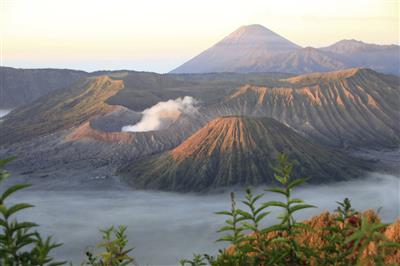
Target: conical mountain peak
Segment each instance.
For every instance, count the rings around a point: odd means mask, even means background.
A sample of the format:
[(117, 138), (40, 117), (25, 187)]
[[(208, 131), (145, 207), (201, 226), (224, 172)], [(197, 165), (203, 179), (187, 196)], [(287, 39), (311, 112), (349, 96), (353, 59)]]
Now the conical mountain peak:
[(245, 72), (255, 66), (265, 61), (272, 56), (298, 50), (299, 46), (261, 25), (254, 24), (240, 27), (210, 48), (195, 57), (171, 72), (176, 73), (191, 73), (214, 72)]
[(261, 25), (255, 24), (250, 25), (242, 26), (236, 30), (223, 39), (220, 43), (216, 44), (222, 45), (228, 42), (229, 43), (243, 46), (240, 48), (253, 47), (262, 51), (266, 51), (271, 54), (283, 52), (294, 49), (300, 48), (299, 46), (293, 43), (276, 33)]
[(311, 181), (317, 183), (335, 180), (342, 180), (347, 176), (356, 176), (361, 173), (359, 168), (360, 162), (333, 151), (312, 143), (288, 127), (271, 118), (263, 117), (256, 118), (252, 117), (230, 116), (215, 119), (211, 121), (174, 149), (168, 152), (139, 161), (127, 167), (120, 172), (128, 181), (138, 188), (181, 191), (206, 191), (222, 187), (267, 184), (274, 183), (274, 167), (278, 153), (290, 154), (291, 158), (297, 161), (295, 176), (315, 176)]
[(230, 37), (239, 37), (256, 35), (266, 37), (269, 35), (279, 35), (274, 32), (263, 26), (258, 24), (253, 24), (249, 25), (245, 25), (240, 27), (229, 35), (227, 36)]

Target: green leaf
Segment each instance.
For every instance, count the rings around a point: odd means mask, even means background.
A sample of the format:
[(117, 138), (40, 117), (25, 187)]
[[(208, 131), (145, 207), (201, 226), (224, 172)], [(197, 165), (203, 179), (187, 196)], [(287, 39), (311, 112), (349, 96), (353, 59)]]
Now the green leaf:
[(304, 203), (304, 201), (300, 199), (294, 198), (295, 199), (290, 199), (288, 202), (289, 205), (297, 203)]
[(260, 231), (263, 233), (268, 233), (274, 231), (282, 231), (286, 230), (287, 226), (283, 224), (276, 224), (278, 225), (273, 225), (262, 230)]
[(220, 212), (215, 212), (215, 214), (220, 215), (234, 216), (233, 215), (231, 212), (227, 211), (218, 211)]
[(253, 203), (251, 204), (253, 204), (258, 201), (258, 200), (264, 196), (263, 192), (262, 194), (260, 194), (254, 197), (251, 202)]
[(241, 201), (241, 202), (250, 208), (252, 207), (252, 204), (250, 202), (246, 201)]
[(361, 239), (363, 236), (364, 235), (362, 231), (359, 230), (359, 231), (354, 232), (353, 234), (346, 238), (345, 243), (348, 243), (354, 241), (358, 239)]
[(257, 222), (255, 223), (258, 223), (269, 214), (271, 213), (269, 212), (265, 212), (263, 213), (258, 216), (257, 216), (255, 221)]
[(13, 231), (14, 229), (15, 231), (27, 228), (30, 228), (38, 226), (37, 224), (30, 222), (24, 222), (18, 223), (18, 222), (16, 223), (11, 226)]
[(225, 220), (225, 223), (231, 225), (233, 225), (233, 221), (231, 220)]
[(309, 208), (316, 208), (316, 206), (307, 204), (300, 204), (289, 208), (289, 213), (293, 213), (299, 210)]
[(287, 196), (287, 193), (285, 189), (277, 187), (275, 187), (271, 188), (265, 189), (265, 191), (277, 193), (282, 194), (285, 196)]
[(4, 159), (0, 160), (0, 168), (4, 168), (5, 165), (12, 161), (16, 159), (16, 157), (14, 156), (12, 157), (11, 157)]
[(4, 202), (6, 198), (10, 196), (12, 194), (19, 190), (26, 188), (30, 186), (29, 184), (19, 184), (12, 186), (5, 191), (2, 195), (0, 199), (0, 203)]
[(285, 178), (280, 175), (275, 174), (275, 179), (282, 184), (285, 184), (286, 182)]
[(290, 218), (289, 214), (286, 212), (282, 213), (277, 217), (280, 219), (281, 219), (281, 223), (283, 224), (287, 222)]
[(249, 213), (245, 211), (238, 209), (237, 211), (239, 215), (240, 215), (246, 220), (252, 220), (253, 218), (253, 216)]
[(233, 231), (234, 229), (234, 227), (232, 226), (224, 226), (217, 230), (218, 234), (220, 232), (229, 231)]
[(258, 213), (260, 212), (264, 210), (264, 209), (268, 207), (269, 206), (261, 206), (255, 210), (254, 213), (256, 215), (260, 214)]
[(286, 204), (282, 202), (276, 201), (269, 201), (265, 203), (261, 206), (266, 207), (272, 206), (286, 208)]
[(8, 218), (6, 217), (8, 209), (7, 208), (4, 204), (0, 204), (0, 213), (4, 216), (2, 217)]
[(246, 222), (244, 222), (243, 225), (244, 228), (252, 231), (257, 231), (257, 228), (253, 225), (250, 224)]
[(34, 207), (33, 205), (25, 203), (18, 203), (20, 204), (16, 204), (9, 208), (6, 213), (5, 217), (6, 219), (10, 217), (12, 215), (21, 210), (28, 208)]
[(233, 237), (229, 235), (225, 236), (224, 236), (216, 240), (218, 242), (225, 242), (223, 241), (227, 242), (231, 242), (233, 241)]
[(2, 227), (6, 227), (9, 225), (7, 223), (4, 219), (0, 218), (0, 226)]
[(382, 242), (381, 246), (386, 247), (400, 248), (400, 243), (396, 242), (389, 242), (387, 241), (383, 243)]
[(286, 187), (290, 189), (291, 189), (304, 183), (309, 179), (307, 178), (298, 178), (300, 179), (296, 179), (289, 183), (290, 184)]

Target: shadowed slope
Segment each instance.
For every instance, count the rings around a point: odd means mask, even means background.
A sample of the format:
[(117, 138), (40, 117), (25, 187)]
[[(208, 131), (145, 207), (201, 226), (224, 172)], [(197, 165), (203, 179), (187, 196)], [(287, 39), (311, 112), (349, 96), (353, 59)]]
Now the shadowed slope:
[(270, 118), (233, 117), (218, 118), (208, 123), (172, 151), (143, 160), (125, 168), (121, 172), (128, 182), (137, 188), (182, 191), (204, 191), (223, 187), (239, 185), (253, 185), (273, 183), (274, 179), (273, 167), (278, 154), (282, 152), (287, 154), (297, 163), (295, 172), (297, 176), (309, 175), (316, 177), (310, 182), (318, 183), (349, 179), (361, 173), (357, 167), (361, 165), (360, 161), (350, 159), (338, 153), (314, 144), (302, 137), (286, 126)]
[(89, 73), (82, 71), (63, 69), (19, 69), (8, 67), (0, 67), (0, 78), (1, 82), (0, 91), (0, 109), (15, 108), (24, 104), (30, 103), (40, 97), (58, 89), (65, 88), (82, 78), (89, 76)]

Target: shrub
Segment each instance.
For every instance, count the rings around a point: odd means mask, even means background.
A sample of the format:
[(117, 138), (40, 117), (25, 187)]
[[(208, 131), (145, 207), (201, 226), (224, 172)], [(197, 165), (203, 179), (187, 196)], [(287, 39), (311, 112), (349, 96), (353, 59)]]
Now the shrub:
[(134, 258), (128, 255), (132, 250), (126, 248), (128, 241), (127, 237), (125, 233), (126, 229), (126, 226), (120, 226), (116, 229), (113, 227), (104, 230), (100, 230), (103, 236), (103, 241), (97, 244), (97, 247), (105, 250), (95, 256), (91, 250), (86, 252), (87, 261), (82, 265), (101, 266), (119, 266), (134, 265), (135, 263)]
[[(237, 208), (234, 193), (231, 194), (231, 210), (218, 212), (217, 214), (227, 216), (226, 225), (220, 228), (217, 232), (229, 232), (216, 241), (227, 241), (230, 245), (228, 249), (220, 250), (216, 257), (205, 254), (195, 254), (193, 260), (180, 260), (181, 265), (199, 266), (204, 265), (220, 266), (275, 265), (362, 265), (386, 265), (400, 259), (400, 243), (391, 241), (385, 236), (384, 231), (387, 225), (381, 224), (379, 219), (372, 219), (355, 211), (352, 207), (349, 198), (339, 203), (334, 215), (326, 213), (307, 221), (299, 222), (294, 219), (293, 214), (304, 209), (315, 207), (306, 203), (299, 199), (292, 197), (292, 190), (306, 182), (306, 178), (291, 180), (290, 176), (293, 168), (292, 164), (285, 155), (279, 155), (278, 160), (280, 165), (275, 170), (275, 177), (280, 186), (266, 189), (267, 192), (278, 194), (284, 197), (284, 201), (269, 201), (262, 203), (257, 203), (263, 198), (264, 194), (254, 196), (250, 189), (246, 190), (245, 200), (241, 202), (246, 206), (247, 210)], [(280, 223), (260, 229), (260, 222), (267, 218), (271, 207), (278, 207), (284, 211), (278, 216)]]
[[(25, 209), (33, 207), (34, 206), (26, 203), (19, 203), (11, 206), (7, 206), (5, 201), (16, 192), (28, 187), (29, 185), (18, 184), (7, 188), (0, 196), (0, 265), (10, 266), (25, 265), (55, 266), (65, 264), (65, 262), (57, 262), (49, 255), (51, 251), (61, 245), (52, 242), (51, 237), (44, 238), (36, 231), (33, 230), (37, 225), (31, 222), (21, 222), (14, 219), (14, 216)], [(0, 160), (0, 183), (10, 174), (4, 170), (4, 166), (14, 158), (8, 158), (10, 159)]]

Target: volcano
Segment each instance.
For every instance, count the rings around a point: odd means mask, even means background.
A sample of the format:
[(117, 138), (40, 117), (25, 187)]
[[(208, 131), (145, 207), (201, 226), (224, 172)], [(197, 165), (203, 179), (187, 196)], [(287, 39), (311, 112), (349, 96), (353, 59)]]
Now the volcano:
[(294, 163), (294, 177), (300, 177), (307, 176), (311, 177), (310, 182), (317, 183), (345, 180), (360, 175), (364, 166), (363, 162), (348, 157), (342, 154), (313, 143), (303, 137), (287, 126), (273, 119), (264, 117), (259, 118), (235, 116), (217, 118), (211, 121), (173, 150), (144, 159), (124, 168), (120, 172), (133, 187), (141, 189), (151, 189), (173, 191), (198, 191), (203, 192), (223, 187), (268, 184), (274, 183), (274, 167), (279, 153), (286, 153)]
[(370, 68), (376, 71), (389, 74), (399, 74), (399, 62), (400, 46), (395, 44), (389, 45), (381, 45), (365, 43), (361, 41), (353, 40), (343, 40), (326, 47), (319, 48), (307, 47), (303, 48), (261, 25), (249, 25), (241, 27), (211, 47), (170, 72), (172, 73), (203, 73), (224, 72), (247, 73), (262, 73), (271, 72), (301, 74), (313, 72), (330, 71), (348, 68)]
[(243, 72), (250, 67), (265, 61), (272, 56), (297, 50), (301, 47), (295, 44), (274, 32), (260, 25), (249, 25), (241, 27), (210, 48), (200, 54), (172, 71), (170, 73), (194, 73), (217, 72)]

